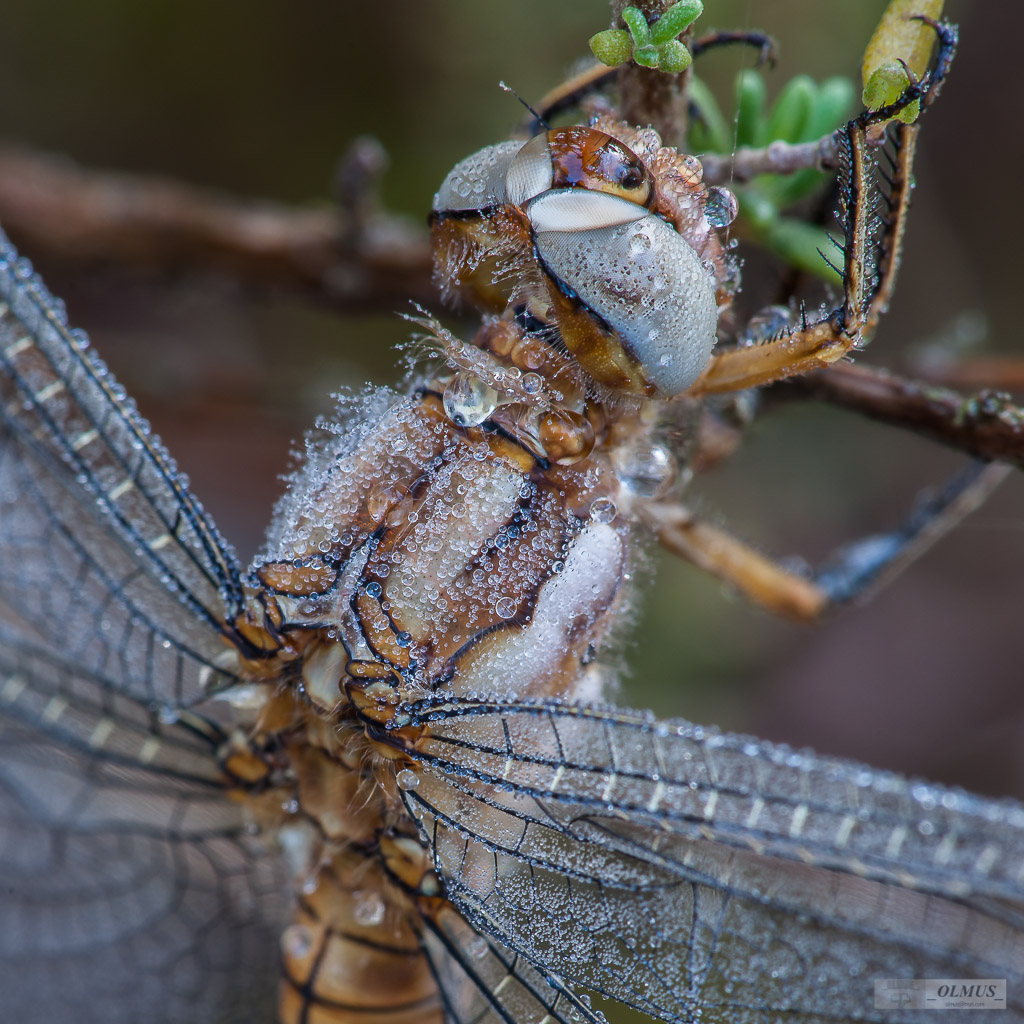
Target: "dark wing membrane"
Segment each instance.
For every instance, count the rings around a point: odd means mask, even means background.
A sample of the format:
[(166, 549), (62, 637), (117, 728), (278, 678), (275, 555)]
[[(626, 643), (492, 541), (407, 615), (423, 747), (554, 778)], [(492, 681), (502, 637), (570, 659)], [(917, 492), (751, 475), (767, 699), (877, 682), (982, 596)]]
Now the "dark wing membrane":
[(67, 329), (61, 308), (0, 234), (0, 616), (10, 644), (20, 638), (59, 650), (66, 663), (109, 680), (112, 688), (156, 708), (175, 710), (204, 701), (212, 690), (235, 681), (217, 667), (228, 651), (219, 634), (225, 616), (236, 613), (241, 603), (240, 574), (233, 555), (189, 492), (185, 481), (103, 364), (90, 353), (85, 337)]
[(286, 909), (281, 904), (284, 889), (275, 861), (261, 856), (254, 838), (246, 834), (239, 808), (226, 799), (203, 721), (187, 715), (175, 723), (154, 723), (146, 709), (111, 690), (106, 681), (71, 672), (59, 659), (23, 646), (0, 649), (0, 858), (0, 1017), (5, 1020), (79, 1024), (118, 1022), (241, 1022), (273, 1020), (277, 938)]
[[(241, 608), (240, 573), (234, 556), (188, 489), (187, 483), (120, 387), (89, 347), (84, 335), (67, 329), (62, 308), (0, 234), (0, 416), (10, 443), (33, 455), (33, 461), (48, 468), (59, 464), (82, 508), (76, 508), (72, 528), (85, 509), (92, 505), (106, 535), (117, 538), (135, 558), (136, 573), (144, 573), (173, 595), (197, 617), (214, 627)], [(5, 593), (30, 593), (38, 582), (4, 573)]]
[(446, 1024), (598, 1024), (600, 1018), (591, 1010), (589, 997), (577, 995), (558, 979), (544, 978), (524, 956), (512, 952), (492, 937), (479, 933), (450, 907), (444, 907), (434, 919), (422, 919), (423, 932), (421, 939), (440, 993)]
[(1010, 1019), (1024, 1019), (1024, 809), (771, 745), (633, 713), (548, 703), (453, 701), (437, 697), (411, 707), (413, 719), (426, 727), (412, 754), (423, 767), (419, 785), (402, 795), (430, 843), (448, 896), (473, 926), (526, 958), (541, 971), (671, 1021), (925, 1021), (930, 1013), (875, 1007), (874, 980), (896, 978), (1008, 978)]
[(210, 695), (234, 683), (219, 625), (240, 604), (239, 574), (233, 558), (144, 423), (80, 336), (67, 330), (57, 304), (8, 247), (0, 250), (0, 1019), (30, 1021), (242, 1021), (271, 1019), (283, 887), (275, 859), (261, 857), (236, 805), (227, 798), (214, 754), (225, 733), (215, 722), (231, 710)]

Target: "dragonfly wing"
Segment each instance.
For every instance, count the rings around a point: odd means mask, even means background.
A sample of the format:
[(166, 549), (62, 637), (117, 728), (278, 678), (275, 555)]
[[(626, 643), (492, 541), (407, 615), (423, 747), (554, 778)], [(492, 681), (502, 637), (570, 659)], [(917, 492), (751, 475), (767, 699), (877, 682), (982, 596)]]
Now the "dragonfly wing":
[(241, 589), (235, 558), (189, 492), (187, 484), (82, 336), (67, 330), (61, 309), (0, 236), (0, 879), (0, 1017), (13, 1020), (80, 1021), (204, 1021), (272, 1019), (283, 884), (276, 859), (262, 856), (225, 791), (215, 756), (230, 710), (210, 695), (234, 682), (219, 626), (240, 605)]
[[(1, 686), (10, 699), (0, 721), (0, 998), (4, 1019), (62, 1022), (155, 1021), (272, 1021), (283, 886), (275, 860), (260, 855), (254, 838), (246, 834), (238, 807), (226, 799), (208, 739), (197, 716), (155, 727), (146, 708), (112, 694), (106, 680), (72, 674), (67, 665), (41, 651), (9, 646), (0, 649)], [(50, 694), (64, 691), (75, 698), (57, 714)]]
[(560, 979), (546, 978), (523, 956), (513, 952), (487, 933), (480, 933), (450, 907), (445, 907), (437, 916), (423, 919), (424, 932), (421, 940), (440, 992), (447, 1024), (577, 1024), (598, 1024), (588, 997), (577, 995)]
[(1007, 978), (1014, 1019), (1023, 1019), (1024, 955), (1024, 808), (908, 781), (850, 764), (675, 722), (659, 723), (645, 715), (549, 703), (450, 701), (437, 697), (413, 708), (427, 731), (411, 753), (423, 766), (420, 784), (403, 795), (433, 850), (447, 894), (469, 921), (549, 974), (671, 1021), (763, 1021), (776, 1012), (793, 1021), (924, 1021), (929, 1013), (875, 1008), (873, 982), (889, 978)]
[[(224, 648), (215, 638), (223, 622), (241, 609), (242, 589), (236, 558), (189, 490), (187, 482), (120, 387), (91, 349), (82, 333), (68, 330), (62, 308), (0, 234), (0, 559), (0, 596), (72, 656), (85, 655), (88, 666), (98, 668), (104, 658), (122, 661), (121, 682), (141, 698), (181, 705), (206, 697), (190, 680), (176, 680), (161, 671), (164, 692), (145, 692), (143, 659), (160, 660), (159, 651), (147, 652), (131, 633), (145, 634), (142, 644), (168, 642), (203, 658)], [(206, 650), (193, 649), (196, 633), (206, 634)]]

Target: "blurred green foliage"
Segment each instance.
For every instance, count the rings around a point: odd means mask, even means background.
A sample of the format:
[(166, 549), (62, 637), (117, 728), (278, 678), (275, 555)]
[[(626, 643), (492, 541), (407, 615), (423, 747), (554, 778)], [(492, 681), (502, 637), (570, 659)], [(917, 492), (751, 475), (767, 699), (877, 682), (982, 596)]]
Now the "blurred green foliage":
[[(733, 118), (729, 119), (723, 113), (712, 91), (697, 77), (691, 82), (691, 94), (699, 114), (691, 127), (689, 141), (694, 152), (727, 154), (740, 147), (765, 147), (776, 141), (792, 144), (812, 142), (837, 129), (852, 113), (856, 90), (850, 78), (834, 76), (817, 85), (806, 73), (793, 76), (781, 89), (769, 110), (766, 103), (766, 83), (758, 70), (742, 70), (736, 78)], [(799, 269), (815, 274), (832, 283), (839, 283), (839, 276), (820, 254), (834, 255), (826, 230), (799, 217), (788, 217), (783, 214), (833, 177), (808, 168), (791, 175), (766, 174), (736, 188), (740, 214), (737, 230), (741, 236), (760, 244)]]

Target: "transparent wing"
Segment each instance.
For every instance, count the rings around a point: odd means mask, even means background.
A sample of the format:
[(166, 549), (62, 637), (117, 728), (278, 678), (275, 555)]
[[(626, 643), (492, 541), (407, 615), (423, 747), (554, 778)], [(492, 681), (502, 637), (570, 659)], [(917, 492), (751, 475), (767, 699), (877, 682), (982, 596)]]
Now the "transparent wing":
[[(48, 603), (75, 586), (82, 574), (108, 591), (114, 601), (140, 615), (156, 600), (162, 617), (170, 594), (185, 611), (169, 616), (173, 627), (196, 620), (212, 632), (241, 608), (242, 591), (236, 559), (188, 489), (187, 484), (124, 392), (90, 349), (84, 335), (67, 329), (62, 309), (0, 233), (0, 421), (4, 429), (5, 464), (0, 482), (0, 513), (4, 522), (0, 572), (4, 597), (36, 622), (52, 611)], [(51, 625), (60, 641), (82, 642), (81, 633), (95, 633), (103, 608), (82, 609), (67, 599), (59, 612), (78, 612), (72, 629), (64, 619)], [(195, 629), (186, 628), (184, 637), (165, 636), (188, 644)]]
[(549, 1024), (597, 1024), (599, 1018), (591, 1011), (589, 997), (576, 995), (559, 979), (545, 979), (528, 960), (508, 949), (492, 937), (477, 932), (449, 906), (434, 917), (421, 920), (424, 930), (421, 939), (440, 993), (447, 1024)]
[(641, 714), (546, 703), (447, 701), (438, 696), (410, 708), (425, 731), (410, 753), (422, 765), (420, 784), (403, 795), (430, 844), (448, 896), (473, 926), (527, 959), (541, 971), (671, 1021), (848, 1021), (923, 1021), (928, 1014), (875, 1009), (873, 981), (885, 978), (1007, 978), (1013, 1020), (1024, 1017), (1024, 808), (908, 781), (845, 763), (675, 722), (660, 723)]
[(261, 855), (224, 789), (215, 758), (225, 706), (208, 699), (235, 679), (220, 665), (227, 650), (219, 626), (241, 599), (235, 560), (188, 491), (186, 483), (82, 337), (67, 330), (58, 305), (0, 238), (0, 880), (0, 1017), (13, 1020), (82, 1021), (203, 1021), (271, 1019), (282, 886), (276, 861)]
[[(73, 673), (58, 659), (22, 645), (0, 647), (0, 688), (6, 702), (0, 725), (0, 1002), (4, 1020), (63, 1022), (153, 1021), (157, 1022), (272, 1021), (283, 886), (275, 861), (260, 856), (253, 838), (245, 835), (239, 810), (226, 799), (212, 755), (211, 738), (201, 718), (156, 726), (146, 708), (113, 692), (105, 680)], [(54, 707), (59, 691), (69, 694), (67, 706)]]

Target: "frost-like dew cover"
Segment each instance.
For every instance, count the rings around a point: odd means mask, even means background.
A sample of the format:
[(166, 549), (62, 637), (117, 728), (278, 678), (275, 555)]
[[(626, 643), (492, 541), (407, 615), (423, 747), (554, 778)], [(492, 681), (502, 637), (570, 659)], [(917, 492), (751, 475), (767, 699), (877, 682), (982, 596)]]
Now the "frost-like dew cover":
[[(738, 285), (738, 268), (719, 234), (730, 200), (702, 185), (698, 161), (662, 146), (659, 138), (601, 115), (597, 121), (486, 149), (460, 163), (436, 196), (433, 223), (435, 264), (446, 291), (486, 313), (473, 341), (461, 341), (424, 312), (414, 318), (421, 348), (435, 357), (401, 393), (378, 389), (344, 401), (310, 439), (252, 567), (244, 571), (147, 423), (26, 263), (0, 235), (0, 1014), (12, 1021), (540, 1024), (598, 1021), (614, 1000), (668, 1022), (925, 1022), (930, 1011), (875, 1006), (876, 979), (1006, 979), (1009, 1020), (1024, 1020), (1024, 809), (847, 763), (602, 704), (618, 625), (628, 616), (647, 509), (672, 483), (656, 410), (674, 393), (750, 377), (749, 350), (713, 355), (714, 321)], [(887, 298), (905, 215), (915, 128), (895, 128), (886, 219), (865, 215), (860, 189), (871, 168), (864, 148), (877, 116), (865, 113), (837, 133), (848, 255), (843, 306), (815, 322), (781, 328), (791, 351), (818, 352), (869, 329)], [(956, 33), (941, 25), (934, 68), (899, 98), (927, 106), (950, 60)], [(778, 330), (762, 351), (779, 360)]]

